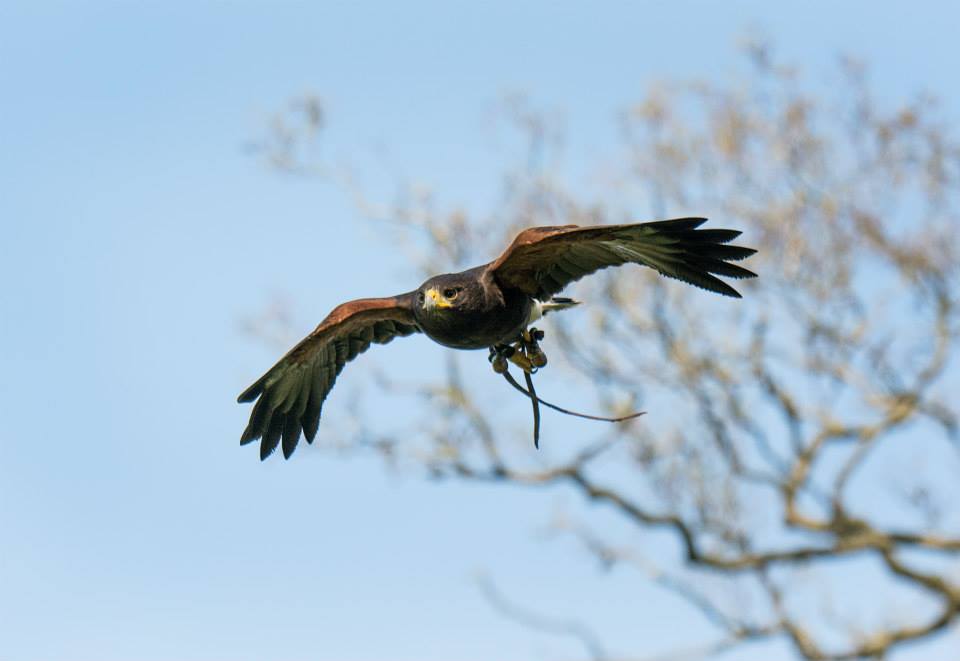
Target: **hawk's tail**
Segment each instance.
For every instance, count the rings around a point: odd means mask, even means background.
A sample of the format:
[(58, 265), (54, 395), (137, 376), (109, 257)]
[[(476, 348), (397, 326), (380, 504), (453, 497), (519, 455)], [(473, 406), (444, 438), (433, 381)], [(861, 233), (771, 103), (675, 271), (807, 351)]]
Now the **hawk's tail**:
[(561, 297), (552, 297), (551, 299), (541, 304), (541, 311), (544, 316), (549, 312), (562, 310), (577, 306), (581, 302), (571, 298)]
[(580, 302), (570, 298), (558, 297), (552, 297), (545, 301), (534, 299), (527, 322), (527, 326), (540, 319), (549, 312), (567, 309), (580, 304)]

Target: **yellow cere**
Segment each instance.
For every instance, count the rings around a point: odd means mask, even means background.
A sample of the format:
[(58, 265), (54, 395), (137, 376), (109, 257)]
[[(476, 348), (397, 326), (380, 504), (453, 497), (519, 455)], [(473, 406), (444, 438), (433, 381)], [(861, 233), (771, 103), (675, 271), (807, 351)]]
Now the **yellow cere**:
[(439, 308), (448, 308), (452, 307), (451, 302), (444, 298), (437, 289), (431, 288), (426, 291), (426, 295), (433, 305)]

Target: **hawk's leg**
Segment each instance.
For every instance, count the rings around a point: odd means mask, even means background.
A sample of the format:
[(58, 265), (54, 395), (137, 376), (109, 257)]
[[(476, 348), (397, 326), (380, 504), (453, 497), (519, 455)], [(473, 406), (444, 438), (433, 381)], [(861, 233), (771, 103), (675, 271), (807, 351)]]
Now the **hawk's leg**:
[(513, 362), (527, 374), (532, 374), (547, 364), (547, 358), (538, 343), (544, 338), (544, 332), (535, 328), (531, 328), (522, 332), (512, 344), (500, 344), (490, 348), (489, 359), (495, 372), (504, 373), (507, 369), (507, 361)]

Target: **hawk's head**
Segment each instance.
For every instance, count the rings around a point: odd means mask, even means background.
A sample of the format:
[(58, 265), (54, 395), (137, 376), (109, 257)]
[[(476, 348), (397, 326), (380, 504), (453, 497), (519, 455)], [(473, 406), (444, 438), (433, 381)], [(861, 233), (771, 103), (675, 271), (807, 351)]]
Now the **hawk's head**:
[(416, 294), (416, 303), (417, 311), (428, 316), (446, 316), (450, 313), (475, 310), (477, 306), (482, 304), (482, 288), (475, 278), (466, 277), (462, 274), (443, 274), (429, 279), (421, 285)]

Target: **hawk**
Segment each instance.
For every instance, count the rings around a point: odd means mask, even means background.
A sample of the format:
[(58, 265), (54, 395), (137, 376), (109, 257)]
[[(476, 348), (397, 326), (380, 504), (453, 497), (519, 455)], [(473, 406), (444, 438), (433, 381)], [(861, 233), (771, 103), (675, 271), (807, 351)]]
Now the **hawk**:
[(317, 434), (322, 406), (344, 366), (373, 344), (385, 344), (396, 338), (420, 332), (439, 344), (455, 349), (490, 349), (494, 370), (505, 371), (508, 357), (529, 373), (547, 362), (536, 344), (543, 332), (528, 332), (529, 325), (545, 313), (577, 305), (576, 300), (554, 297), (567, 285), (598, 270), (630, 263), (651, 267), (659, 273), (726, 296), (740, 298), (738, 291), (717, 277), (752, 278), (757, 274), (729, 262), (743, 260), (757, 251), (727, 244), (741, 234), (731, 229), (698, 229), (707, 219), (692, 217), (644, 223), (592, 226), (541, 226), (523, 230), (503, 253), (492, 262), (460, 272), (433, 276), (413, 291), (390, 297), (360, 299), (340, 304), (311, 332), (238, 397), (239, 403), (256, 401), (241, 440), (242, 445), (260, 439), (260, 458), (265, 459), (280, 446), (285, 459), (292, 455), (302, 434), (311, 444)]

